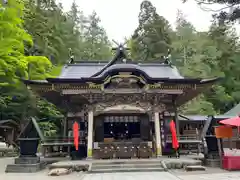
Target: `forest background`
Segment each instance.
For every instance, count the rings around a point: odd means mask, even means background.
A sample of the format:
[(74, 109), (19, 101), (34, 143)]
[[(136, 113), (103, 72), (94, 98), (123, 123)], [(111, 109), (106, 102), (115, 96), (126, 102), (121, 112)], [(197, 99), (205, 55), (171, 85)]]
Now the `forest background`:
[[(33, 80), (45, 79), (47, 77), (55, 77), (59, 75), (64, 64), (69, 61), (69, 48), (71, 48), (76, 60), (109, 60), (113, 57), (112, 44), (104, 29), (100, 24), (100, 19), (95, 12), (88, 16), (84, 15), (80, 7), (73, 3), (70, 11), (64, 13), (62, 5), (53, 0), (3, 0), (0, 4), (0, 121), (9, 120), (14, 120), (18, 125), (20, 131), (23, 123), (31, 116), (36, 116), (40, 119), (47, 119), (47, 121), (41, 121), (41, 127), (43, 128), (45, 136), (51, 136), (57, 133), (62, 122), (63, 116), (63, 112), (50, 103), (38, 97), (19, 80), (22, 78)], [(179, 109), (183, 114), (196, 114), (207, 115), (220, 114), (224, 113), (240, 102), (240, 50), (239, 39), (233, 25), (238, 18), (235, 13), (229, 14), (219, 13), (212, 18), (212, 23), (208, 31), (202, 32), (198, 32), (191, 23), (186, 20), (183, 13), (179, 11), (176, 18), (176, 29), (172, 28), (166, 18), (157, 13), (156, 9), (150, 1), (143, 1), (141, 5), (138, 19), (139, 23), (132, 35), (127, 41), (131, 50), (129, 54), (131, 58), (136, 61), (147, 61), (158, 60), (162, 56), (167, 54), (168, 49), (171, 49), (171, 60), (173, 64), (178, 67), (182, 75), (195, 78), (224, 77), (222, 81), (214, 86), (208, 91), (191, 101), (183, 107)], [(214, 3), (221, 3), (221, 1), (214, 1)]]

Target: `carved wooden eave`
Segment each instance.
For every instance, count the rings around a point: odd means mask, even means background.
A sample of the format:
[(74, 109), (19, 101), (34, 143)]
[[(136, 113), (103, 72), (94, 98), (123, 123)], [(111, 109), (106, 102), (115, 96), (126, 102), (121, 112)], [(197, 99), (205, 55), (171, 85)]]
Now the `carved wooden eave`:
[(202, 80), (202, 81), (199, 85), (198, 83), (194, 89), (189, 88), (191, 89), (185, 89), (184, 92), (175, 99), (176, 101), (176, 106), (180, 106), (193, 99), (199, 95), (200, 94), (206, 91), (213, 86), (216, 82), (220, 80), (220, 78), (213, 78), (215, 79), (210, 79)]
[(32, 90), (39, 93), (44, 92), (53, 91), (58, 91), (62, 93), (63, 94), (73, 94), (94, 93), (114, 93), (118, 92), (135, 93), (137, 92), (142, 93), (146, 92), (147, 93), (155, 93), (159, 92), (160, 93), (177, 94), (182, 94), (183, 90), (191, 88), (195, 89), (196, 84), (186, 84), (188, 85), (180, 84), (175, 85), (161, 84), (156, 83), (154, 84), (146, 84), (143, 89), (137, 88), (114, 88), (110, 89), (106, 88), (102, 88), (100, 85), (92, 84), (88, 83), (90, 84), (84, 85), (77, 85), (73, 84), (63, 85), (56, 85), (52, 84), (42, 85), (29, 85)]
[(25, 80), (25, 84), (29, 85), (33, 90), (42, 91), (46, 91), (53, 90), (62, 92), (64, 94), (75, 94), (79, 93), (80, 94), (86, 92), (100, 93), (106, 91), (117, 90), (129, 89), (130, 91), (137, 90), (145, 91), (150, 93), (154, 93), (161, 90), (172, 90), (170, 91), (178, 90), (182, 90), (190, 88), (193, 88), (201, 81), (197, 79), (179, 79), (157, 78), (151, 78), (144, 72), (140, 70), (141, 73), (138, 75), (133, 74), (133, 72), (117, 72), (117, 74), (113, 74), (111, 75), (107, 74), (104, 76), (92, 78), (68, 79), (51, 78), (47, 78), (46, 81), (31, 81)]
[(47, 83), (49, 84), (32, 84), (28, 85), (33, 91), (37, 93), (41, 96), (42, 93), (45, 93), (53, 91), (59, 92), (62, 94), (78, 94), (99, 93), (134, 93), (132, 94), (139, 93), (149, 93), (178, 94), (182, 94), (185, 89), (194, 88), (195, 88), (196, 84), (176, 84), (174, 85), (165, 83), (161, 83), (147, 84), (142, 88), (103, 88), (102, 84), (89, 83), (83, 84), (53, 84)]
[(164, 98), (169, 96), (166, 94), (146, 94), (148, 93), (142, 94), (108, 94), (104, 93), (102, 94), (82, 94), (81, 96), (88, 100), (90, 104), (99, 103), (112, 102), (116, 103), (113, 105), (117, 105), (120, 103), (125, 104), (126, 102), (130, 103), (143, 102), (150, 102), (152, 103), (159, 102)]
[[(107, 86), (105, 89), (105, 83), (99, 84), (91, 82), (79, 83), (77, 81), (74, 83), (63, 83), (55, 84), (47, 82), (43, 83), (28, 83), (32, 90), (56, 105), (61, 104), (64, 96), (75, 96), (80, 97), (79, 104), (72, 104), (70, 100), (64, 104), (68, 104), (68, 107), (75, 106), (76, 111), (85, 104), (88, 108), (86, 109), (94, 107), (94, 104), (100, 103), (112, 102), (116, 105), (120, 103), (124, 103), (128, 102), (128, 104), (139, 102), (148, 102), (152, 104), (151, 109), (157, 109), (162, 112), (158, 105), (160, 102), (166, 105), (164, 108), (171, 108), (173, 101), (173, 97), (175, 101), (174, 105), (179, 106), (183, 104), (192, 99), (209, 87), (217, 81), (217, 79), (209, 80), (201, 80), (203, 81), (187, 79), (186, 82), (184, 79), (178, 80), (168, 80), (161, 81), (154, 83), (147, 83), (144, 78), (140, 78), (142, 83), (142, 88), (138, 87), (133, 88), (131, 87), (127, 88), (120, 85), (116, 87), (111, 87)], [(123, 83), (127, 82), (130, 83), (131, 77), (137, 79), (137, 77), (130, 75), (130, 78), (125, 73), (124, 78), (126, 78)], [(121, 76), (116, 76), (115, 80), (120, 77)], [(112, 83), (112, 78), (108, 77), (106, 81), (110, 78)], [(131, 83), (136, 83), (136, 81), (131, 81)], [(133, 102), (129, 101), (130, 98)]]
[(116, 94), (114, 93), (121, 94), (141, 94), (145, 93), (152, 94), (182, 94), (183, 92), (183, 90), (181, 89), (166, 89), (160, 90), (162, 89), (155, 89), (147, 90), (141, 89), (121, 88), (119, 89), (113, 89), (95, 90), (84, 90), (80, 89), (76, 90), (68, 89), (64, 90), (63, 89), (61, 93), (64, 95), (69, 95), (73, 94), (77, 95), (77, 94), (81, 95), (86, 94)]

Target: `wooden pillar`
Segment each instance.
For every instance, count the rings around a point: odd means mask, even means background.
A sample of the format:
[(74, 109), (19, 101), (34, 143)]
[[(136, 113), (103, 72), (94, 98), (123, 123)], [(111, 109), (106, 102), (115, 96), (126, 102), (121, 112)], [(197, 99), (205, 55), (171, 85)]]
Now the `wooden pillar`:
[(156, 148), (156, 153), (157, 157), (162, 156), (162, 151), (161, 140), (160, 125), (159, 112), (155, 112), (154, 115), (155, 128)]
[(63, 130), (63, 137), (67, 137), (68, 135), (68, 126), (67, 128), (68, 125), (68, 121), (67, 123), (68, 119), (67, 116), (66, 116), (63, 121), (63, 127), (64, 125)]
[(93, 111), (89, 111), (88, 114), (88, 135), (87, 150), (87, 158), (92, 158), (92, 154), (93, 138), (93, 120), (94, 116), (93, 115)]
[(179, 139), (180, 135), (180, 127), (179, 122), (177, 108), (175, 104), (174, 110), (175, 112), (174, 111), (175, 115), (175, 120), (176, 126), (177, 136)]

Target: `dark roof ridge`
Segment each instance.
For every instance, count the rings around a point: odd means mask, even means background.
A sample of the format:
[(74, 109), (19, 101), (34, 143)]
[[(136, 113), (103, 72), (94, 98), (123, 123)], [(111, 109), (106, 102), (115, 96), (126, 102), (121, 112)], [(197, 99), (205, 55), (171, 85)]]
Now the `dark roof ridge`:
[[(143, 64), (147, 63), (156, 64), (161, 64), (165, 62), (161, 60), (156, 61), (156, 60), (141, 61), (128, 59), (126, 62), (126, 64), (140, 64), (138, 63)], [(77, 64), (88, 63), (95, 64), (93, 63), (100, 64), (98, 63), (102, 64), (105, 64), (110, 63), (108, 62), (112, 60), (75, 60), (73, 64)], [(70, 64), (65, 64), (68, 65), (72, 65)]]
[[(163, 67), (161, 66), (168, 67), (174, 67), (176, 66), (172, 66), (168, 64), (160, 63), (154, 63), (146, 62), (144, 63), (126, 63), (126, 65), (132, 65), (147, 66), (159, 66)], [(83, 62), (83, 63), (67, 64), (66, 63), (65, 67), (70, 66), (83, 66), (81, 65), (88, 66), (94, 66), (103, 65), (101, 66), (108, 64), (106, 63), (93, 63)], [(115, 65), (117, 65), (116, 63)]]
[(114, 64), (120, 59), (122, 58), (126, 58), (128, 56), (126, 56), (124, 47), (122, 45), (118, 45), (120, 46), (117, 48), (116, 54), (113, 59), (106, 64), (103, 68), (91, 76), (91, 77), (95, 77), (100, 75), (101, 74), (108, 68)]
[[(75, 64), (88, 63), (107, 63), (111, 60), (75, 60), (74, 62)], [(70, 63), (69, 65), (71, 65)]]

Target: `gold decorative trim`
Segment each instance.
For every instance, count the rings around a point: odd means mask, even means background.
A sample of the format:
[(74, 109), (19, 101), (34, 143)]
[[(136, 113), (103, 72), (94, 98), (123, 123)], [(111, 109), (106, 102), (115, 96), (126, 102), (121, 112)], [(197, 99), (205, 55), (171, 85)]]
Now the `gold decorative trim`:
[(153, 84), (149, 84), (145, 87), (148, 89), (178, 89), (176, 90), (181, 89), (196, 89), (197, 85), (195, 84), (173, 84), (175, 85), (164, 83), (155, 83)]
[[(84, 84), (32, 84), (28, 85), (32, 90), (39, 91), (45, 91), (43, 92), (49, 91), (56, 90), (54, 91), (71, 90), (100, 90), (100, 92), (104, 92), (104, 85), (109, 82), (112, 80), (110, 79), (119, 78), (133, 78), (137, 79), (141, 82), (144, 83), (144, 88), (143, 86), (142, 91), (157, 90), (182, 90), (189, 89), (196, 90), (200, 88), (204, 88), (209, 87), (213, 84), (173, 84), (161, 83), (147, 84), (144, 78), (140, 76), (122, 74), (122, 75), (109, 76), (105, 79), (104, 83), (99, 84), (91, 82), (88, 82)], [(118, 89), (117, 87), (116, 90)]]
[(120, 75), (109, 76), (106, 78), (105, 79), (103, 84), (105, 85), (105, 84), (109, 83), (112, 79), (119, 78), (133, 78), (138, 79), (141, 83), (146, 84), (146, 81), (140, 76), (138, 76), (130, 74), (118, 74)]
[(102, 84), (98, 84), (89, 82), (88, 84), (87, 82), (89, 89), (102, 89), (103, 84), (102, 86)]

